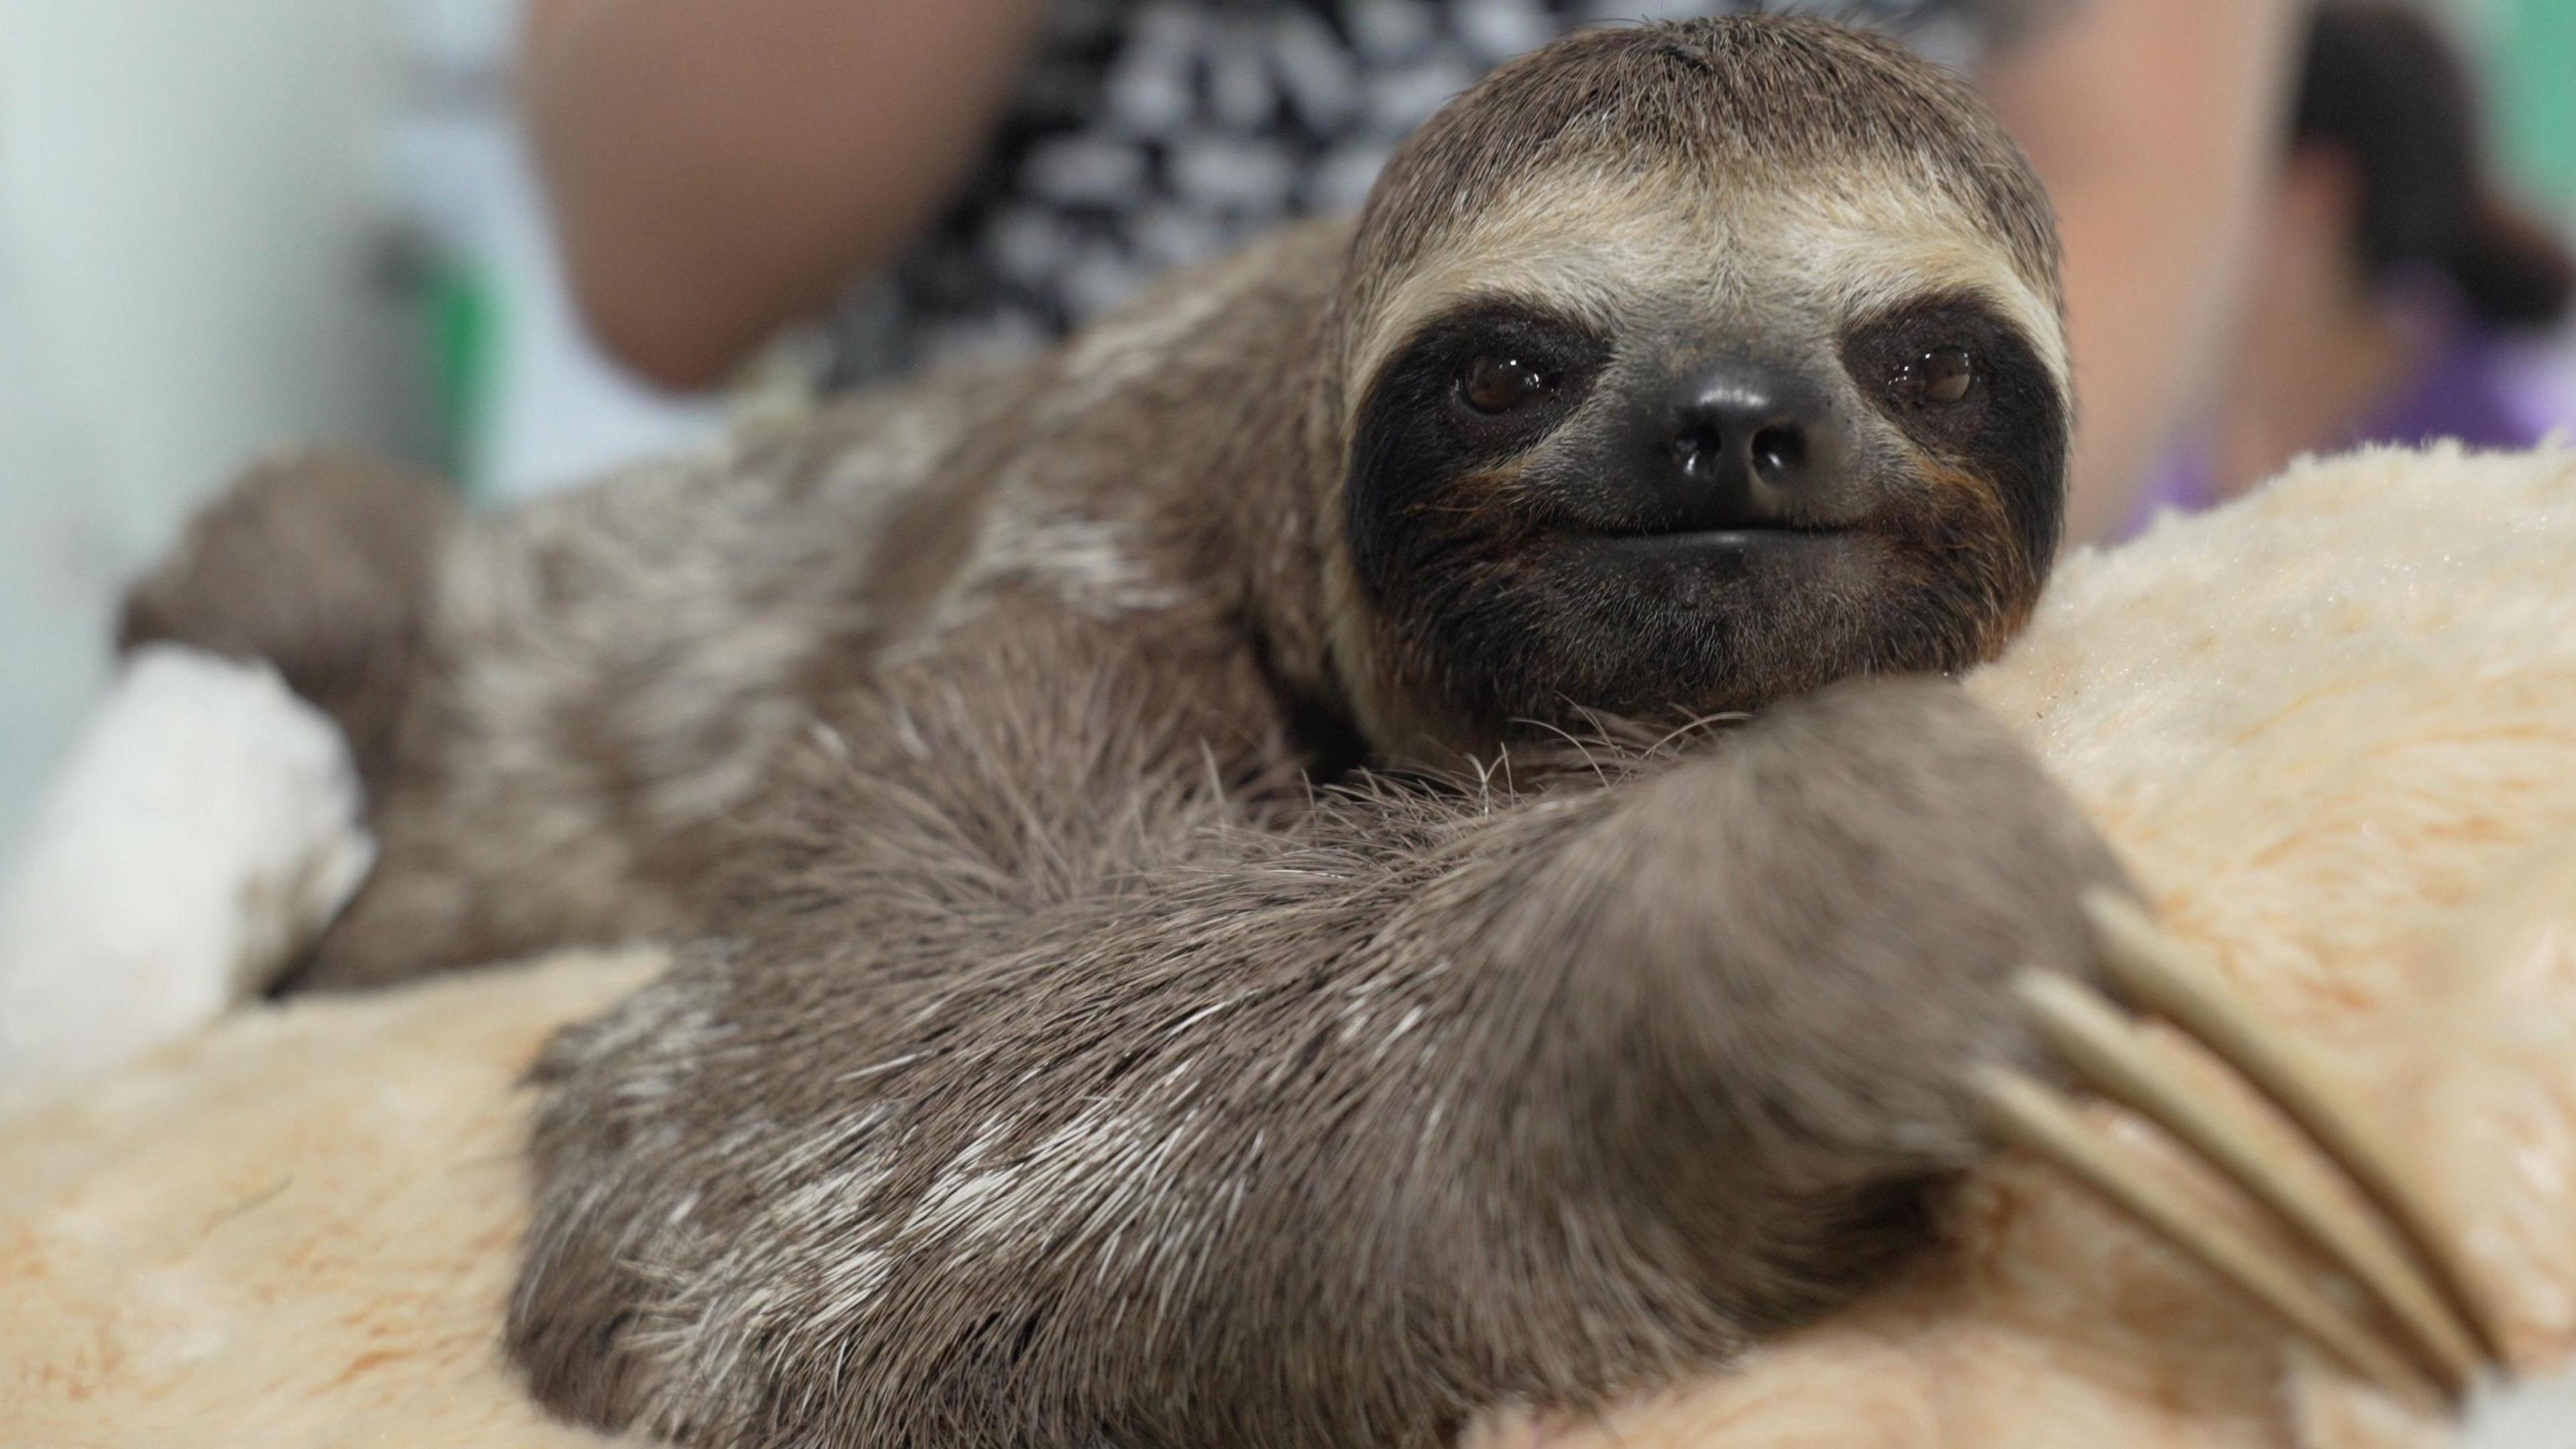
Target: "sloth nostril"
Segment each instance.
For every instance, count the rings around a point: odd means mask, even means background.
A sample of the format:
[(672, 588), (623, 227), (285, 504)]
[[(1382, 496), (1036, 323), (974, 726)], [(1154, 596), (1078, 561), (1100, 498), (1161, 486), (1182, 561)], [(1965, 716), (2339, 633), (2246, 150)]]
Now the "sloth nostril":
[(1669, 445), (1685, 476), (1696, 478), (1707, 477), (1730, 464), (1748, 469), (1753, 476), (1774, 485), (1793, 481), (1807, 463), (1809, 447), (1805, 431), (1795, 423), (1782, 422), (1751, 429), (1710, 426), (1688, 427), (1675, 434)]
[(1766, 482), (1781, 483), (1794, 478), (1804, 466), (1807, 455), (1807, 441), (1803, 430), (1791, 424), (1774, 424), (1757, 430), (1750, 441), (1750, 458), (1754, 474)]
[(1726, 442), (1724, 432), (1715, 428), (1687, 428), (1674, 436), (1671, 446), (1673, 453), (1686, 476), (1696, 477), (1715, 467), (1722, 458)]

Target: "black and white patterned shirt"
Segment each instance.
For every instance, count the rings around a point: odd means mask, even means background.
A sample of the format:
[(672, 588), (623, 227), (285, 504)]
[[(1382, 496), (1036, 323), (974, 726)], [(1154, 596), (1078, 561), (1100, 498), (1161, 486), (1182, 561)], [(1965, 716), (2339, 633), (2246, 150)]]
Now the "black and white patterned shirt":
[(832, 323), (830, 383), (847, 386), (961, 356), (1023, 350), (1060, 336), (1126, 299), (1161, 272), (1209, 260), (1290, 218), (1355, 211), (1394, 146), (1441, 105), (1499, 63), (1587, 25), (1770, 9), (1806, 9), (1895, 32), (1934, 60), (1971, 69), (2039, 0), (1853, 0), (1807, 4), (1740, 0), (1055, 0), (991, 148), (963, 194), (909, 258), (850, 296)]

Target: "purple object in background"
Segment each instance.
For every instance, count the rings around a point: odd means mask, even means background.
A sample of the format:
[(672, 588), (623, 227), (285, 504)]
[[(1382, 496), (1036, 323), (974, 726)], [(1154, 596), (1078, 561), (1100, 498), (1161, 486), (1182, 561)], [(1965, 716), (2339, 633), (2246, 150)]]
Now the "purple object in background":
[(2512, 364), (2518, 351), (2511, 342), (2464, 323), (2448, 327), (2446, 337), (2408, 383), (2382, 402), (2345, 440), (2347, 446), (2370, 443), (2418, 444), (2448, 437), (2475, 449), (2528, 448), (2548, 433), (2549, 424), (2523, 411)]
[[(2370, 444), (2418, 445), (2448, 439), (2476, 449), (2515, 449), (2535, 446), (2555, 431), (2576, 430), (2576, 356), (2569, 338), (2527, 339), (2479, 327), (2454, 307), (2440, 311), (2436, 342), (2413, 372), (2355, 424), (2312, 451), (2335, 452)], [(2219, 502), (2209, 441), (2201, 437), (2169, 449), (2156, 468), (2121, 537), (2133, 537), (2164, 511), (2198, 512)]]

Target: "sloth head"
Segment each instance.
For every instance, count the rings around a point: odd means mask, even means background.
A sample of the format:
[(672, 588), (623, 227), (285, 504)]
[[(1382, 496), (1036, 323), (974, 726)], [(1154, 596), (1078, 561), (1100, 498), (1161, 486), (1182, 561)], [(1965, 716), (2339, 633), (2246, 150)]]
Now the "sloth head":
[(1583, 33), (1506, 67), (1441, 112), (1396, 155), (1365, 208), (1334, 317), (1326, 403), (1348, 452), (1325, 517), (1338, 529), (1334, 653), (1367, 733), (1395, 754), (1473, 748), (1586, 710), (1647, 717), (1744, 708), (1857, 672), (1957, 670), (1991, 655), (2028, 614), (2059, 535), (2071, 421), (2053, 226), (2036, 177), (1963, 83), (1885, 42), (1818, 22), (1735, 19)]

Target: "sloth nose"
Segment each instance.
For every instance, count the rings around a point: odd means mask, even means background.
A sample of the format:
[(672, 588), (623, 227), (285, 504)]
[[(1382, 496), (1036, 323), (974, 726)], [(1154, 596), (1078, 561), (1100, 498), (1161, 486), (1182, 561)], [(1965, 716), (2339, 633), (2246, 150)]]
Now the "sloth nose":
[(1718, 528), (1791, 522), (1812, 497), (1838, 474), (1841, 448), (1832, 421), (1809, 388), (1777, 370), (1751, 361), (1729, 360), (1708, 366), (1676, 389), (1670, 414), (1664, 494), (1687, 528)]

